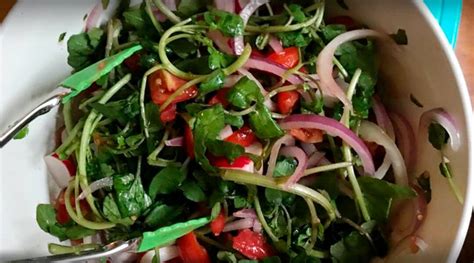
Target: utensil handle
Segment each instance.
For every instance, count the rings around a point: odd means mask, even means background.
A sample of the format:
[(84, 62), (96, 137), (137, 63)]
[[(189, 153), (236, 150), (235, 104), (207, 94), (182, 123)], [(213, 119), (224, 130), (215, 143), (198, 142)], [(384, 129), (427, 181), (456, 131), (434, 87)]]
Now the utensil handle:
[(47, 113), (56, 106), (60, 104), (62, 97), (66, 94), (62, 93), (58, 94), (52, 96), (44, 101), (20, 119), (15, 122), (7, 128), (7, 130), (0, 135), (0, 148), (7, 144), (16, 134), (28, 124), (39, 116), (43, 115)]

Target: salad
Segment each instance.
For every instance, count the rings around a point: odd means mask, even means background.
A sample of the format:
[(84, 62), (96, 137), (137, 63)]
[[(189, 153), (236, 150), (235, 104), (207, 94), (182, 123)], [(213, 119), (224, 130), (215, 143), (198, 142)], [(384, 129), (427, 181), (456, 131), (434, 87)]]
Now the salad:
[[(383, 87), (378, 81), (380, 45), (396, 50), (409, 43), (404, 30), (389, 34), (372, 30), (350, 17), (325, 15), (325, 1), (214, 0), (146, 0), (135, 6), (124, 0), (113, 7), (105, 0), (86, 15), (84, 31), (67, 38), (68, 64), (77, 72), (99, 61), (131, 48), (133, 54), (85, 90), (74, 90), (64, 100), (58, 134), (58, 146), (45, 160), (50, 173), (61, 190), (51, 204), (38, 204), (36, 216), (39, 228), (63, 241), (70, 240), (71, 245), (49, 244), (51, 254), (86, 252), (114, 241), (137, 239), (135, 248), (105, 260), (116, 262), (368, 262), (376, 258), (388, 260), (403, 251), (415, 254), (428, 246), (418, 234), (426, 215), (431, 196), (430, 175), (416, 166), (417, 145), (429, 142), (440, 154), (440, 172), (462, 204), (462, 197), (454, 183), (446, 147), (456, 150), (461, 144), (454, 119), (441, 108), (426, 111), (421, 117), (417, 134), (404, 117), (384, 107)], [(101, 12), (112, 9), (114, 15), (101, 27), (98, 22)], [(411, 95), (412, 101), (419, 107), (425, 107)], [(336, 1), (344, 8), (348, 8), (343, 1)]]

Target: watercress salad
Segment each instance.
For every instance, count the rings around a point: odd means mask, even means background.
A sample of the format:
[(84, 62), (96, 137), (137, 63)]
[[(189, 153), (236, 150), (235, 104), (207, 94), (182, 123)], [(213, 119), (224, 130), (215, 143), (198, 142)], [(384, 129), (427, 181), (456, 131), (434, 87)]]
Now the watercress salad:
[[(67, 42), (68, 64), (76, 71), (130, 47), (140, 46), (134, 54), (84, 91), (73, 91), (74, 97), (63, 104), (59, 144), (47, 163), (51, 173), (62, 190), (51, 204), (38, 204), (36, 218), (40, 228), (63, 241), (71, 240), (72, 246), (49, 244), (50, 252), (55, 254), (88, 250), (113, 241), (140, 238), (135, 251), (117, 256), (111, 261), (179, 262), (367, 262), (376, 257), (385, 258), (393, 248), (404, 246), (414, 253), (426, 245), (416, 232), (424, 220), (431, 193), (429, 175), (416, 170), (415, 134), (407, 121), (400, 115), (385, 109), (378, 82), (378, 46), (408, 44), (403, 29), (392, 36), (366, 28), (361, 22), (346, 16), (325, 16), (325, 1), (214, 0), (146, 0), (135, 6), (124, 0), (114, 7), (103, 1), (86, 18), (84, 32), (70, 36)], [(421, 132), (442, 154), (440, 168), (461, 201), (443, 148), (449, 140), (453, 149), (460, 145), (451, 117), (442, 108), (427, 112), (422, 119)], [(113, 8), (115, 14), (103, 26), (97, 25), (101, 10)], [(400, 230), (395, 223), (408, 215), (413, 219), (411, 225)]]

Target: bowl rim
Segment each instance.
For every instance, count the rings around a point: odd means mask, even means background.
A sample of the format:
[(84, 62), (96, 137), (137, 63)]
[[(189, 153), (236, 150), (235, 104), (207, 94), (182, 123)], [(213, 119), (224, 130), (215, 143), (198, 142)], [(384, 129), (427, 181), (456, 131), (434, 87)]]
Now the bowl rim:
[(474, 135), (474, 116), (467, 86), (462, 69), (456, 56), (453, 48), (446, 37), (441, 27), (428, 8), (422, 1), (414, 1), (419, 12), (427, 22), (428, 22), (433, 33), (441, 45), (441, 49), (446, 57), (455, 77), (455, 82), (457, 89), (461, 96), (462, 107), (465, 119), (467, 135), (468, 159), (468, 165), (467, 182), (465, 194), (465, 199), (461, 218), (460, 218), (455, 239), (451, 245), (450, 251), (446, 262), (456, 262), (464, 243), (470, 224), (470, 220), (472, 215), (474, 203)]

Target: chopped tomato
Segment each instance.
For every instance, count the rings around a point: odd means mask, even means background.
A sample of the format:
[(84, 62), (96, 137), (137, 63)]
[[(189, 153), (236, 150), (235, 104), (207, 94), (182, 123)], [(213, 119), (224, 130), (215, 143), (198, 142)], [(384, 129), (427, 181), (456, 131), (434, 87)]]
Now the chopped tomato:
[(252, 161), (249, 157), (245, 156), (239, 156), (231, 163), (230, 164), (226, 157), (217, 157), (209, 158), (211, 162), (212, 165), (217, 167), (224, 168), (242, 168), (246, 165), (250, 164)]
[(372, 156), (375, 156), (378, 148), (380, 146), (377, 143), (373, 142), (364, 141), (364, 142)]
[(299, 128), (297, 129), (292, 129), (290, 130), (290, 134), (300, 141), (308, 143), (318, 143), (322, 141), (323, 139), (323, 133), (322, 131), (318, 129), (313, 129)]
[(226, 97), (229, 90), (228, 88), (224, 88), (219, 90), (218, 90), (214, 96), (209, 100), (208, 104), (211, 105), (222, 104), (223, 107), (226, 107), (229, 103)]
[(56, 158), (62, 162), (66, 167), (68, 169), (70, 176), (75, 176), (76, 172), (76, 166), (71, 158), (63, 160), (59, 158), (58, 154), (57, 153), (53, 153), (52, 156)]
[[(56, 212), (56, 219), (58, 223), (63, 225), (69, 222), (71, 219), (66, 209), (65, 202), (65, 189), (63, 189), (59, 194), (54, 205)], [(86, 200), (81, 200), (80, 203), (81, 211), (83, 215), (87, 215), (90, 211), (90, 208)], [(70, 196), (70, 202), (73, 208), (74, 206), (75, 208), (75, 200), (74, 196)]]
[(273, 255), (273, 249), (266, 241), (264, 237), (261, 233), (254, 232), (248, 229), (245, 229), (240, 231), (238, 235), (233, 238), (233, 242), (232, 247), (239, 252), (250, 259), (261, 260), (265, 258)]
[[(161, 105), (179, 88), (188, 81), (178, 78), (165, 70), (158, 70), (148, 78), (152, 101), (156, 104)], [(194, 85), (185, 90), (174, 99), (172, 103), (176, 103), (188, 100), (195, 97), (197, 95), (198, 91), (197, 87)]]
[(298, 101), (300, 96), (298, 92), (296, 91), (285, 91), (277, 94), (277, 106), (280, 113), (284, 114), (288, 114), (292, 112)]
[(208, 254), (205, 248), (201, 246), (198, 242), (196, 237), (194, 233), (190, 232), (177, 240), (177, 244), (180, 256), (184, 263), (204, 263), (211, 262)]
[(226, 218), (223, 210), (221, 209), (220, 213), (219, 214), (210, 224), (211, 231), (213, 232), (215, 236), (219, 236), (222, 231), (223, 231), (225, 224)]
[(192, 159), (194, 159), (194, 140), (192, 130), (188, 124), (185, 124), (184, 137), (184, 145), (188, 156)]
[(256, 137), (252, 130), (248, 127), (245, 127), (245, 126), (240, 129), (232, 133), (229, 137), (225, 138), (225, 141), (240, 145), (244, 147), (250, 146), (252, 143), (256, 141)]
[(256, 49), (252, 49), (251, 53), (251, 57), (259, 58), (263, 58), (266, 56), (263, 53)]
[(357, 28), (358, 26), (354, 19), (353, 19), (349, 16), (334, 16), (336, 17), (331, 17), (327, 19), (326, 23), (329, 24), (340, 24), (345, 25), (347, 30), (352, 30)]
[(141, 58), (141, 54), (139, 53), (135, 53), (124, 61), (124, 63), (132, 72), (136, 72), (140, 70), (140, 65), (139, 63)]
[(274, 52), (268, 56), (268, 59), (287, 68), (292, 68), (299, 64), (299, 55), (298, 48), (296, 47), (290, 47), (284, 49), (280, 52)]
[(176, 109), (176, 105), (177, 104), (173, 103), (168, 106), (161, 112), (160, 113), (160, 120), (164, 123), (172, 121), (175, 119), (177, 114)]

